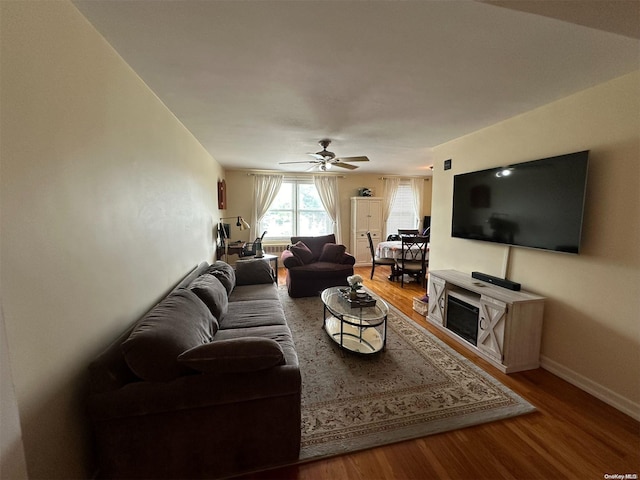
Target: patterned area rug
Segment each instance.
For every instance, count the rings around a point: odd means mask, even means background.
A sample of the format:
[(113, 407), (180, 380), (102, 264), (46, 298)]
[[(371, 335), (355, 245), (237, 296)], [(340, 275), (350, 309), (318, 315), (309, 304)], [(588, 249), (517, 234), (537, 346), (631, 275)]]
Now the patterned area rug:
[(280, 287), (279, 293), (298, 353), (302, 375), (302, 447), (300, 460), (308, 460), (345, 453), (515, 416), (536, 410), (533, 406), (446, 345), (391, 305), (388, 317), (387, 350), (377, 354), (364, 356), (342, 351), (322, 329), (323, 305), (319, 297), (292, 299), (287, 295), (285, 287)]

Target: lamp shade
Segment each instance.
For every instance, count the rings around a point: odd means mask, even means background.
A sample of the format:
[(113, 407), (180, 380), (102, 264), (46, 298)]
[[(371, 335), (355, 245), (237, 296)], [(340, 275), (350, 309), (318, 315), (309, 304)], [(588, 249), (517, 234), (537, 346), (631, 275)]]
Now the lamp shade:
[(220, 220), (222, 221), (226, 219), (236, 218), (236, 227), (237, 227), (241, 230), (248, 230), (251, 228), (249, 224), (240, 216), (230, 216), (228, 217), (222, 217)]
[(238, 226), (240, 230), (246, 230), (250, 229), (250, 225), (241, 217), (240, 216), (236, 217), (238, 218), (236, 225), (237, 226)]

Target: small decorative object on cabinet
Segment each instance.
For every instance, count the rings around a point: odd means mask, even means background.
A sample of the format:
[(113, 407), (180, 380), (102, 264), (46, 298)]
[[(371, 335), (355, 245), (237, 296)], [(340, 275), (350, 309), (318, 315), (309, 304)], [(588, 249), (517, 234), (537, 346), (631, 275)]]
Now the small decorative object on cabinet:
[(469, 275), (452, 270), (429, 271), (429, 289), (428, 320), (439, 329), (498, 368), (505, 373), (510, 373), (538, 368), (539, 360), (544, 304), (545, 298), (526, 291), (513, 291), (475, 279)]
[(382, 216), (382, 198), (378, 197), (351, 197), (351, 204), (350, 248), (352, 254), (356, 259), (356, 266), (371, 265), (371, 255), (367, 235), (367, 231), (371, 232), (372, 241), (375, 248), (382, 238), (383, 223)]
[(218, 208), (221, 209), (226, 209), (227, 207), (226, 194), (226, 183), (224, 179), (220, 181), (219, 180), (217, 185), (218, 189)]

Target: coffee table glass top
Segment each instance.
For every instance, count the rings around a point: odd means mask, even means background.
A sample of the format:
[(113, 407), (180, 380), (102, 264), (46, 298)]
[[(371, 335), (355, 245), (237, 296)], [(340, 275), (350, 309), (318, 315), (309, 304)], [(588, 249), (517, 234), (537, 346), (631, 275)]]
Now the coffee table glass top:
[[(388, 306), (383, 300), (376, 296), (376, 306), (362, 307), (352, 307), (342, 296), (340, 290), (346, 287), (332, 287), (321, 292), (321, 296), (324, 306), (324, 323), (323, 327), (327, 334), (341, 347), (356, 353), (367, 354), (375, 353), (384, 349), (386, 344), (386, 334)], [(326, 317), (328, 311), (330, 316)]]
[(372, 295), (377, 301), (374, 307), (353, 308), (341, 298), (340, 290), (347, 287), (331, 287), (321, 292), (321, 298), (325, 306), (330, 310), (332, 314), (337, 316), (346, 317), (345, 320), (353, 319), (357, 323), (362, 320), (375, 323), (386, 317), (388, 313), (388, 306), (383, 300), (376, 296)]

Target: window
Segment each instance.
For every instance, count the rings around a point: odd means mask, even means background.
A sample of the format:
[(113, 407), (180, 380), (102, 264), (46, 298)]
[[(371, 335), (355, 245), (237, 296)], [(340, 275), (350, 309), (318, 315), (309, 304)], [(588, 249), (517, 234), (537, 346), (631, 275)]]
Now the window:
[(416, 218), (413, 206), (413, 195), (410, 183), (407, 181), (402, 181), (398, 187), (396, 195), (392, 204), (389, 216), (386, 225), (387, 234), (397, 234), (398, 229), (409, 229), (416, 228)]
[(269, 240), (284, 240), (288, 242), (292, 236), (315, 236), (333, 233), (333, 223), (323, 206), (314, 183), (310, 180), (289, 180), (285, 179), (276, 198), (261, 221), (259, 231), (267, 231)]

